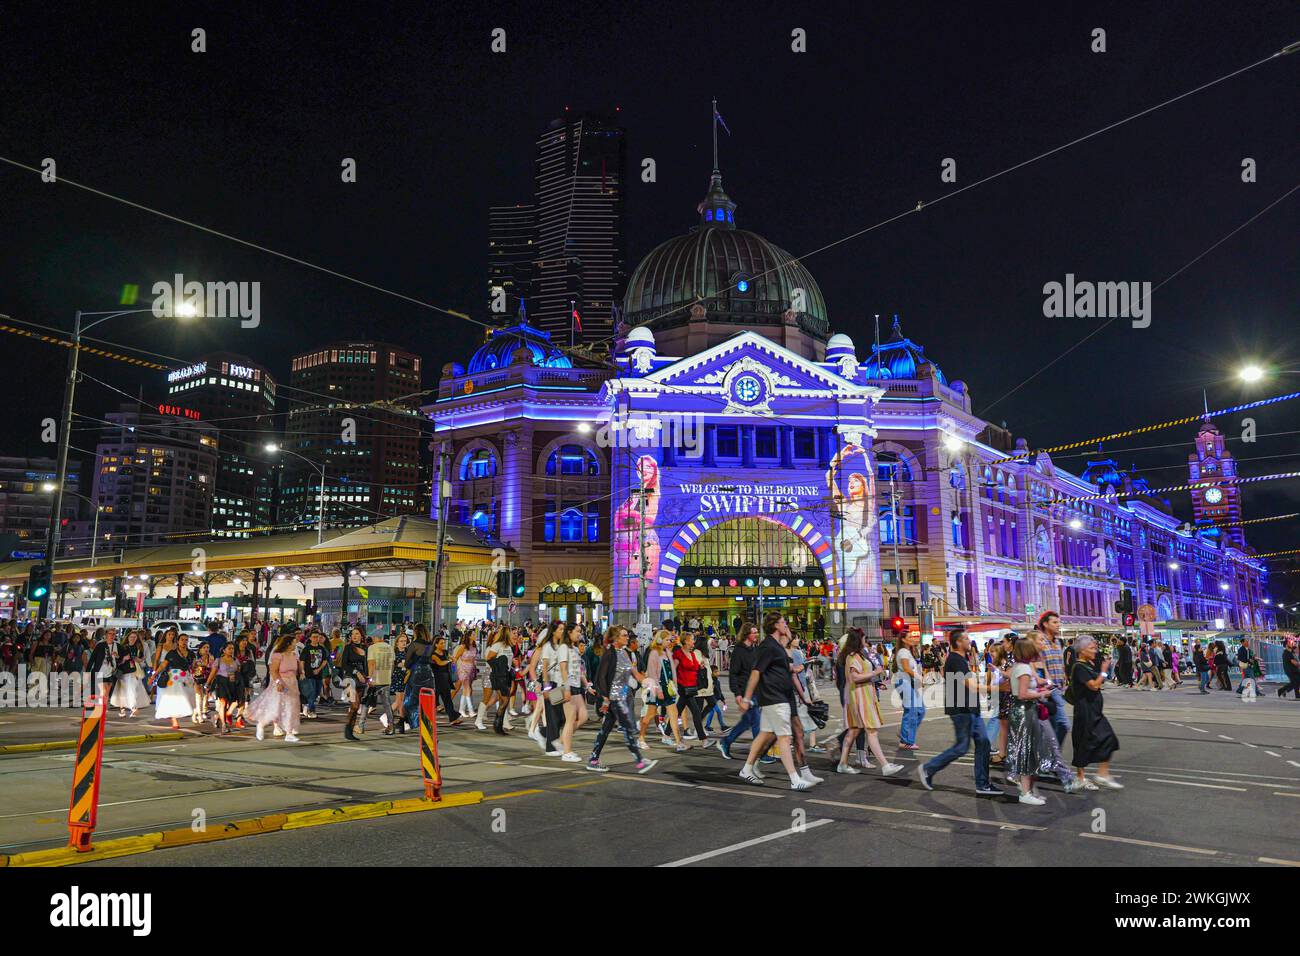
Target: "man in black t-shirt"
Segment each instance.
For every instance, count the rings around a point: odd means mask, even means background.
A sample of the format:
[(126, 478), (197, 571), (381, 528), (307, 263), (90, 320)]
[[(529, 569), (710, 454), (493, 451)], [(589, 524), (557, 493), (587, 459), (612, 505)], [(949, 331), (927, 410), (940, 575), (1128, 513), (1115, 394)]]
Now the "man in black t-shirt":
[(793, 757), (792, 727), (795, 695), (794, 680), (786, 648), (791, 638), (790, 630), (780, 612), (768, 612), (764, 622), (765, 639), (757, 646), (753, 667), (746, 685), (744, 696), (737, 696), (738, 705), (744, 713), (756, 705), (760, 708), (759, 733), (753, 740), (746, 762), (740, 773), (741, 780), (758, 785), (763, 785), (763, 778), (755, 767), (756, 760), (776, 742), (779, 746), (781, 762), (788, 773), (792, 790), (807, 790), (813, 785), (796, 770)]
[(978, 675), (971, 672), (967, 655), (970, 639), (965, 629), (957, 628), (948, 632), (949, 651), (943, 665), (945, 714), (952, 720), (956, 736), (954, 745), (917, 768), (918, 779), (927, 790), (933, 790), (933, 778), (939, 771), (969, 752), (972, 736), (975, 741), (974, 771), (976, 783), (976, 794), (984, 796), (1002, 796), (1004, 791), (989, 784), (989, 773), (991, 746), (985, 723), (980, 715)]

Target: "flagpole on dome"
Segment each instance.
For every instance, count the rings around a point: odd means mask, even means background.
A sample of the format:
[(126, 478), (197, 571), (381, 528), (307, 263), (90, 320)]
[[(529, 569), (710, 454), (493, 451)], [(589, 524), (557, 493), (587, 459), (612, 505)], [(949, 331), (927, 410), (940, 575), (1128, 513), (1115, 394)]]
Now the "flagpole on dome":
[(717, 129), (719, 115), (717, 109), (717, 101), (715, 96), (712, 101), (712, 149), (713, 155), (712, 172), (715, 174), (719, 173), (718, 146)]

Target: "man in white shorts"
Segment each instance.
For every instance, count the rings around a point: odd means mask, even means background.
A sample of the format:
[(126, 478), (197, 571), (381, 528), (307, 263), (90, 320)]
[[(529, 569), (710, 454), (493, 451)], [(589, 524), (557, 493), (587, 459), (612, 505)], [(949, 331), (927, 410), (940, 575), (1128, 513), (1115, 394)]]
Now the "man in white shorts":
[(764, 779), (754, 764), (774, 743), (778, 744), (781, 762), (789, 775), (791, 790), (808, 790), (817, 778), (807, 779), (795, 767), (792, 743), (792, 712), (794, 708), (795, 695), (789, 657), (785, 649), (790, 639), (790, 631), (780, 612), (772, 611), (766, 615), (763, 629), (766, 637), (758, 646), (755, 662), (743, 696), (736, 699), (743, 713), (753, 706), (760, 707), (759, 732), (752, 742), (746, 762), (739, 775), (744, 781), (762, 786)]

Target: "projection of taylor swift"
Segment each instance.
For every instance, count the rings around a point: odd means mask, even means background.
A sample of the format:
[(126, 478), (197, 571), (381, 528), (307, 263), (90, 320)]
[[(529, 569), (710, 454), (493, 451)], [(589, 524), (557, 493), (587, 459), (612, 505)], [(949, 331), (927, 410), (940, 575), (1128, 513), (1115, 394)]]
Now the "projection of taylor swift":
[(861, 443), (861, 434), (847, 433), (844, 444), (831, 460), (827, 473), (832, 537), (832, 571), (838, 585), (832, 596), (834, 602), (844, 607), (850, 580), (857, 574), (861, 564), (863, 573), (868, 573), (870, 563), (862, 564), (871, 553), (876, 521), (875, 469), (871, 454)]

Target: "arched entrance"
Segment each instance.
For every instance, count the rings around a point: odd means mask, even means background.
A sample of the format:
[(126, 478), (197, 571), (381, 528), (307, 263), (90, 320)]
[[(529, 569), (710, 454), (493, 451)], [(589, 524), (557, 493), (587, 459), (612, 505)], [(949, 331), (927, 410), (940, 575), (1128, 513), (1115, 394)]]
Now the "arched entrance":
[(456, 620), (479, 621), (491, 618), (496, 605), (495, 591), (486, 585), (472, 583), (463, 587), (456, 595)]
[(809, 633), (817, 629), (826, 609), (826, 599), (832, 580), (829, 563), (829, 548), (816, 546), (824, 541), (816, 532), (800, 533), (811, 526), (794, 514), (790, 526), (775, 516), (751, 516), (731, 519), (703, 528), (688, 546), (672, 545), (682, 556), (673, 573), (672, 605), (678, 617), (699, 619), (702, 625), (735, 627), (736, 620), (760, 620), (764, 610), (782, 608), (795, 631)]
[(603, 626), (605, 615), (605, 597), (601, 589), (584, 579), (575, 578), (562, 581), (553, 581), (544, 588), (538, 596), (538, 610), (540, 619), (546, 621), (581, 622), (589, 626)]

